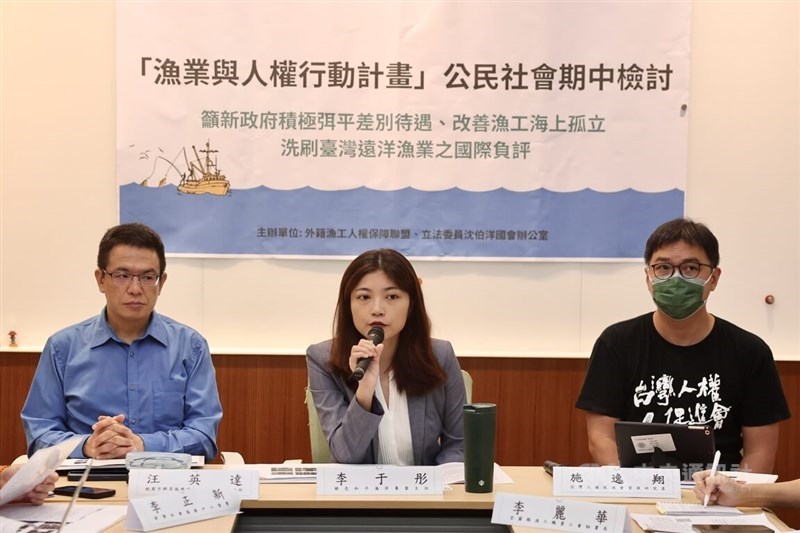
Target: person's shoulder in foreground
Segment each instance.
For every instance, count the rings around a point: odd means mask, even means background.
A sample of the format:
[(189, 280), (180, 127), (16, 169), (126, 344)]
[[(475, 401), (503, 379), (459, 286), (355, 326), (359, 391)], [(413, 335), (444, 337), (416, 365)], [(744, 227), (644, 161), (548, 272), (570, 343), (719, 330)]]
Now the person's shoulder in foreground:
[(724, 474), (718, 474), (711, 476), (710, 470), (694, 473), (693, 478), (695, 482), (694, 493), (702, 502), (709, 493), (709, 503), (737, 507), (763, 507), (767, 506), (800, 508), (800, 479), (776, 483), (747, 483), (739, 482)]
[[(381, 249), (364, 252), (347, 267), (341, 281), (334, 323), (334, 339), (310, 346), (307, 352), (309, 383), (322, 428), (328, 442), (333, 460), (344, 463), (432, 464), (463, 460), (463, 409), (465, 390), (460, 368), (450, 343), (433, 339), (419, 279), (409, 261), (396, 250)], [(383, 416), (389, 411), (393, 412), (391, 417)]]
[(164, 246), (159, 234), (143, 224), (132, 223), (115, 226), (107, 231), (100, 242), (95, 273), (98, 290), (105, 296), (106, 306), (99, 315), (60, 331), (49, 339), (41, 356), (22, 414), (29, 454), (77, 435), (83, 436), (83, 442), (71, 456), (106, 459), (124, 457), (129, 451), (142, 450), (192, 453), (212, 459), (217, 455), (216, 436), (222, 413), (217, 390), (214, 369), (206, 340), (192, 328), (155, 312), (154, 308), (167, 280)]
[[(613, 425), (620, 419), (658, 422), (708, 424), (714, 426), (718, 441), (731, 464), (741, 461), (739, 467), (764, 472), (772, 472), (777, 444), (778, 422), (790, 416), (769, 348), (756, 336), (709, 313), (706, 304), (712, 292), (717, 288), (721, 275), (718, 240), (706, 226), (684, 217), (661, 224), (650, 236), (645, 247), (645, 284), (656, 306), (656, 311), (607, 327), (595, 343), (582, 389), (575, 406), (586, 411), (590, 451), (595, 461), (604, 464), (615, 464), (618, 459)], [(721, 384), (734, 384), (724, 389), (726, 402), (716, 401)], [(752, 386), (740, 387), (735, 385), (746, 376)], [(760, 391), (759, 399), (753, 398), (753, 391)], [(698, 400), (686, 393), (693, 390)]]

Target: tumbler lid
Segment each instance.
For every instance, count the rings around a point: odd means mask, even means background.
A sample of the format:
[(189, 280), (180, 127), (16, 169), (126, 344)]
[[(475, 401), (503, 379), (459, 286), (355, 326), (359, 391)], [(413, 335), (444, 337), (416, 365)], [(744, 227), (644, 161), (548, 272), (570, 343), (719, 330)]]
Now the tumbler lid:
[(496, 412), (496, 404), (492, 403), (475, 403), (471, 404), (464, 404), (464, 411), (466, 412), (478, 414), (490, 414)]

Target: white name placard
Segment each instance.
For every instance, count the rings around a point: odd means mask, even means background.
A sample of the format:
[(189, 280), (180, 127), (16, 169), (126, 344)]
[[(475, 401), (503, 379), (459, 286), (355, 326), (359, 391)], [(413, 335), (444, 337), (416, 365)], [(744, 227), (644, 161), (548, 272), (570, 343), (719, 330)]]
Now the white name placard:
[(221, 489), (206, 488), (183, 493), (161, 494), (130, 499), (125, 524), (126, 529), (138, 531), (148, 531), (239, 513), (240, 499), (238, 495)]
[(561, 466), (553, 468), (553, 496), (590, 496), (640, 498), (679, 499), (681, 495), (680, 470), (672, 468), (630, 468), (608, 467), (568, 467)]
[(440, 470), (433, 466), (356, 465), (329, 464), (331, 465), (319, 465), (317, 471), (317, 494), (324, 495), (439, 495), (443, 494), (443, 487)]
[(631, 532), (631, 525), (626, 506), (531, 496), (509, 493), (496, 493), (491, 523), (565, 531), (603, 533)]
[(159, 494), (167, 494), (184, 493), (200, 489), (223, 489), (226, 494), (236, 494), (239, 499), (255, 500), (259, 499), (259, 472), (255, 470), (224, 469), (216, 470), (201, 470), (131, 469), (129, 473), (129, 483), (128, 490), (129, 498)]

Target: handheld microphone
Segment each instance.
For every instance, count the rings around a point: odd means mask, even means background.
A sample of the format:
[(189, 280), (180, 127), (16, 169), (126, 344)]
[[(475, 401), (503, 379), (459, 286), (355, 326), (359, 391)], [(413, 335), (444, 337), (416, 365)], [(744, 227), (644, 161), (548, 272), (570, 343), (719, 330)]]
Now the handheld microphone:
[[(368, 367), (371, 362), (372, 358), (363, 358), (358, 360), (357, 366), (353, 373), (353, 375), (358, 382), (363, 378)], [(377, 326), (370, 329), (367, 335), (367, 338), (372, 341), (375, 346), (384, 341), (384, 330), (380, 327)]]
[(546, 460), (545, 462), (544, 460), (543, 468), (545, 472), (551, 476), (553, 476), (553, 467), (557, 467), (562, 465), (552, 460)]

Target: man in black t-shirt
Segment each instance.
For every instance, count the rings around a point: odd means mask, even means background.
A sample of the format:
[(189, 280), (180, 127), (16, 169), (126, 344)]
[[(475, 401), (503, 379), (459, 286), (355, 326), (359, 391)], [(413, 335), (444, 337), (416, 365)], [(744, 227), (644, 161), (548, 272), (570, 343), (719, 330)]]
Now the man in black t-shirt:
[(576, 407), (586, 411), (590, 453), (596, 463), (618, 464), (614, 425), (617, 420), (703, 425), (713, 426), (717, 448), (722, 452), (721, 463), (728, 468), (768, 473), (773, 471), (778, 441), (778, 422), (791, 417), (770, 349), (759, 337), (709, 313), (705, 304), (720, 278), (718, 241), (705, 225), (681, 218), (662, 224), (648, 239), (645, 252), (647, 286), (657, 307), (656, 311), (608, 327), (596, 341)]

